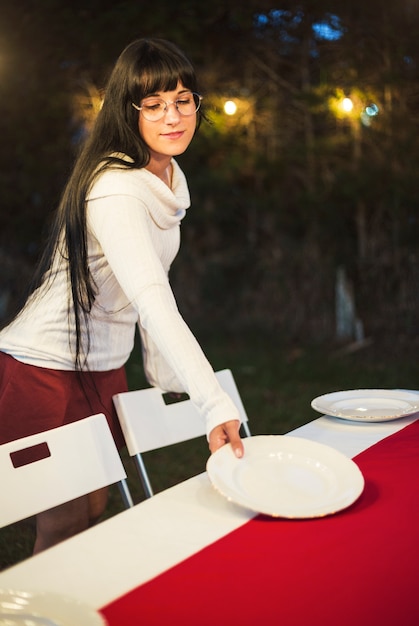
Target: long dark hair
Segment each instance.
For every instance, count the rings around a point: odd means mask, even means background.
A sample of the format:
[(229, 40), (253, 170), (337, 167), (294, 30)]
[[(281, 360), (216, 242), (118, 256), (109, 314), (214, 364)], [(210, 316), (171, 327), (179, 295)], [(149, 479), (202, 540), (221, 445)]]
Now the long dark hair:
[[(51, 272), (56, 255), (60, 255), (68, 261), (68, 271), (71, 290), (69, 297), (69, 315), (74, 315), (76, 337), (74, 357), (76, 370), (81, 370), (85, 366), (89, 348), (89, 338), (86, 345), (82, 345), (82, 327), (86, 328), (88, 338), (88, 319), (95, 297), (95, 285), (89, 270), (88, 260), (86, 216), (86, 196), (96, 176), (109, 167), (144, 168), (150, 159), (149, 150), (138, 131), (138, 113), (131, 103), (140, 103), (143, 98), (152, 93), (175, 90), (179, 82), (194, 93), (198, 91), (194, 69), (187, 57), (171, 42), (154, 38), (136, 40), (126, 47), (119, 57), (110, 76), (105, 92), (104, 102), (93, 128), (76, 161), (71, 175), (64, 189), (45, 249), (32, 281), (29, 295), (44, 283)], [(118, 157), (117, 153), (130, 157), (131, 162)], [(197, 127), (202, 119), (198, 110)]]

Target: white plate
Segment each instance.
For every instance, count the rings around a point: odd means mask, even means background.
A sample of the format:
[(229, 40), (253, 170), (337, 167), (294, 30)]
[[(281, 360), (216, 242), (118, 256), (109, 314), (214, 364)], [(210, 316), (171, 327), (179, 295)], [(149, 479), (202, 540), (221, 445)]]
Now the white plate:
[(254, 511), (276, 517), (293, 518), (310, 518), (328, 515), (348, 507), (360, 496), (364, 487), (364, 479), (357, 465), (350, 459), (329, 446), (297, 437), (278, 435), (261, 435), (243, 439), (245, 453), (242, 459), (236, 458), (230, 445), (225, 445), (212, 454), (207, 463), (207, 472), (214, 487), (229, 500)]
[(324, 414), (350, 420), (375, 422), (394, 420), (415, 413), (419, 410), (419, 393), (403, 390), (369, 389), (359, 389), (329, 393), (315, 398), (311, 403), (312, 408)]
[(31, 592), (12, 590), (0, 590), (0, 626), (106, 626), (106, 622), (101, 615), (89, 606), (72, 598), (58, 594), (46, 592)]

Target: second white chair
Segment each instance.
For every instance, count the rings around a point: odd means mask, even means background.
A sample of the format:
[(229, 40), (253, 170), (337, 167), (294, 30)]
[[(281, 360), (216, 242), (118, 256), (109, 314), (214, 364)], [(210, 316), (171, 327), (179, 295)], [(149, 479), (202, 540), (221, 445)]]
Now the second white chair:
[[(147, 498), (154, 495), (150, 480), (142, 457), (143, 453), (200, 437), (206, 434), (206, 424), (189, 398), (184, 400), (166, 405), (163, 390), (154, 387), (126, 392), (112, 396), (126, 442), (129, 455), (133, 458)], [(239, 411), (243, 430), (246, 437), (251, 435), (248, 423), (248, 418), (232, 374), (228, 368), (215, 373), (222, 387), (229, 394)]]

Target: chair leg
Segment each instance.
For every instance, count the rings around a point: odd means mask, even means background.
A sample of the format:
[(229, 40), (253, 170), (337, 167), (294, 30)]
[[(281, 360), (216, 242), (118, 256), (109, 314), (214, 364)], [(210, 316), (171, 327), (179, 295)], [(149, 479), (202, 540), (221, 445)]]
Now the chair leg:
[(141, 454), (137, 454), (133, 456), (133, 457), (144, 491), (147, 498), (149, 498), (154, 495), (151, 485)]
[(248, 425), (247, 422), (243, 422), (241, 426), (244, 432), (246, 437), (250, 437), (251, 435), (251, 433)]
[(123, 480), (119, 481), (118, 486), (124, 505), (126, 509), (133, 507), (134, 505), (131, 494), (129, 490), (128, 484), (126, 479), (121, 479)]

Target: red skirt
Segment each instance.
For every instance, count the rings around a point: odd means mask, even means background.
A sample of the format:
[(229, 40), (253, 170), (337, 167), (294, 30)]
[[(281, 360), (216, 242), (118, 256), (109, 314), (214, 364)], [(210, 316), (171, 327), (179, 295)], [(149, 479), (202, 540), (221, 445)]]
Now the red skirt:
[(56, 370), (25, 364), (0, 351), (0, 444), (67, 424), (98, 413), (104, 413), (106, 417), (116, 444), (121, 449), (124, 445), (124, 440), (112, 399), (113, 395), (128, 390), (125, 368), (102, 372), (81, 372)]

